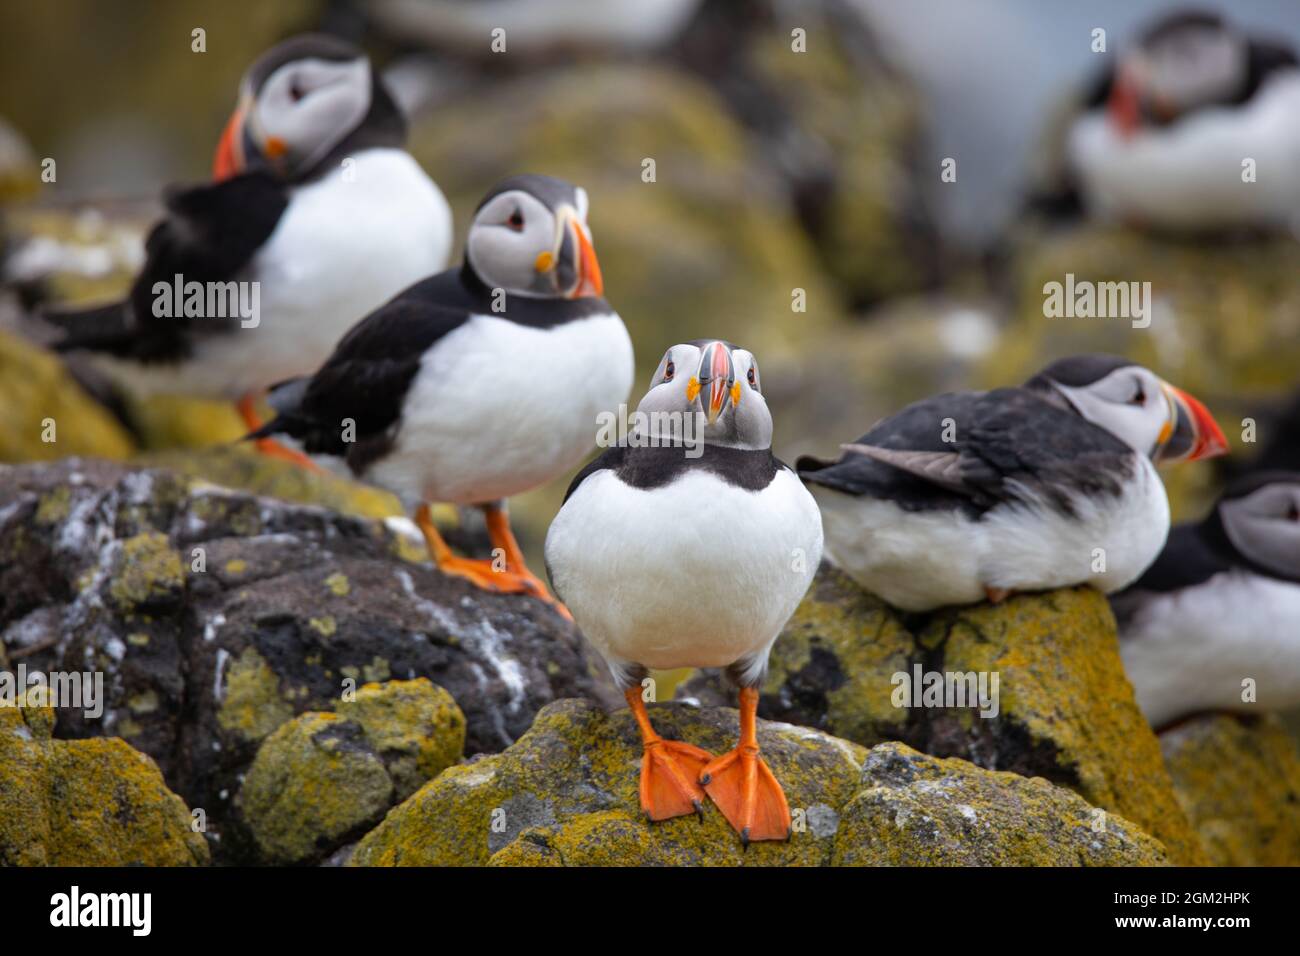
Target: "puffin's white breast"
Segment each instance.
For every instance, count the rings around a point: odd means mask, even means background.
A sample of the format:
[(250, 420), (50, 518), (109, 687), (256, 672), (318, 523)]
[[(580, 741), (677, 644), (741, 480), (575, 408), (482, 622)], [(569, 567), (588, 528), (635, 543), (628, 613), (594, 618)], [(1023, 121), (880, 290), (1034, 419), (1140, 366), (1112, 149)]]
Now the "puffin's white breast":
[[(1070, 131), (1067, 148), (1070, 164), (1079, 176), (1089, 207), (1102, 217), (1132, 220), (1173, 228), (1260, 225), (1294, 227), (1300, 211), (1300, 87), (1300, 71), (1288, 70), (1268, 80), (1246, 105), (1206, 108), (1165, 128), (1142, 129), (1129, 140), (1119, 135), (1099, 109), (1080, 117)], [(1243, 182), (1243, 160), (1254, 160), (1255, 181)]]
[(770, 647), (808, 589), (822, 554), (822, 528), (815, 502), (792, 472), (781, 469), (761, 492), (740, 489), (705, 471), (693, 471), (663, 487), (644, 490), (625, 485), (612, 471), (594, 473), (576, 490), (554, 520), (546, 541), (546, 560), (557, 592), (571, 609), (587, 637), (608, 660), (664, 669), (692, 666), (720, 667)]
[(425, 355), (403, 405), (402, 423), (392, 452), (376, 463), (364, 477), (398, 493), (409, 505), (421, 500), (471, 504), (506, 498), (550, 481), (575, 467), (594, 445), (602, 412), (612, 412), (627, 399), (634, 376), (632, 346), (623, 322), (616, 314), (603, 314), (573, 321), (548, 329), (528, 328), (497, 317), (477, 315), (436, 343)]
[(258, 282), (259, 313), (257, 326), (201, 339), (193, 361), (132, 372), (130, 381), (142, 389), (232, 398), (315, 370), (326, 360), (343, 334), (367, 314), (410, 285), (445, 268), (452, 242), (451, 211), (442, 193), (411, 156), (402, 150), (385, 148), (358, 152), (349, 167), (332, 170), (320, 179), (292, 190), (289, 204), (269, 239), (236, 279)]
[(1164, 486), (1149, 460), (1135, 454), (1136, 474), (1125, 481), (1120, 496), (1073, 496), (1074, 516), (1053, 509), (1027, 488), (1019, 502), (997, 505), (976, 520), (954, 511), (906, 511), (890, 500), (857, 497), (812, 485), (825, 522), (828, 555), (834, 563), (865, 588), (899, 609), (918, 611), (983, 601), (986, 588), (1031, 591), (1088, 583), (1107, 594), (1125, 587), (1155, 561), (1169, 533), (1169, 512)]
[[(1221, 709), (1245, 711), (1286, 709), (1300, 704), (1300, 586), (1242, 571), (1222, 573), (1197, 586), (1150, 597), (1124, 629), (1121, 651), (1125, 667), (1143, 713), (1157, 727), (1181, 716), (1202, 710)], [(1255, 681), (1256, 703), (1242, 702), (1243, 680)]]

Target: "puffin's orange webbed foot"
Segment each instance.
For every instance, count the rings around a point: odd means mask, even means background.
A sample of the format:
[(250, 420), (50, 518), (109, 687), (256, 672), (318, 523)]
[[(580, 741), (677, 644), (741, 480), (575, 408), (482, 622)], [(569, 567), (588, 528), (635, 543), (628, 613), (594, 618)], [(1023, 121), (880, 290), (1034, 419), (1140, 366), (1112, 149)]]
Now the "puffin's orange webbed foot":
[(323, 473), (322, 469), (306, 455), (284, 446), (272, 439), (259, 439), (254, 443), (259, 453), (269, 457), (292, 462), (307, 471), (318, 473)]
[(736, 748), (712, 761), (701, 770), (700, 781), (710, 799), (715, 803), (746, 845), (751, 842), (788, 839), (791, 833), (791, 817), (787, 800), (779, 783), (759, 753), (756, 735), (756, 713), (759, 695), (756, 688), (743, 688), (740, 692), (741, 714), (741, 740)]
[(640, 781), (640, 795), (641, 809), (651, 821), (659, 821), (694, 813), (701, 814), (705, 793), (697, 781), (702, 770), (713, 757), (708, 752), (682, 741), (660, 739), (645, 744)]
[(520, 590), (531, 594), (550, 606), (565, 619), (572, 622), (572, 615), (564, 605), (551, 594), (545, 583), (528, 569), (522, 552), (510, 528), (507, 511), (503, 505), (492, 505), (484, 509), (488, 532), (492, 545), (503, 553), (509, 571), (521, 586)]
[(700, 748), (683, 741), (667, 740), (657, 734), (650, 723), (640, 689), (635, 687), (625, 691), (625, 697), (639, 728), (644, 743), (640, 781), (640, 802), (642, 810), (651, 821), (660, 821), (693, 813), (701, 814), (705, 793), (697, 781), (702, 770), (712, 759), (712, 755)]
[[(286, 447), (270, 438), (262, 438), (255, 441), (255, 446), (259, 453), (269, 457), (291, 462), (310, 472), (323, 473), (322, 469), (306, 455)], [(256, 432), (263, 424), (257, 409), (255, 396), (251, 393), (242, 397), (236, 404), (237, 410), (249, 432)]]

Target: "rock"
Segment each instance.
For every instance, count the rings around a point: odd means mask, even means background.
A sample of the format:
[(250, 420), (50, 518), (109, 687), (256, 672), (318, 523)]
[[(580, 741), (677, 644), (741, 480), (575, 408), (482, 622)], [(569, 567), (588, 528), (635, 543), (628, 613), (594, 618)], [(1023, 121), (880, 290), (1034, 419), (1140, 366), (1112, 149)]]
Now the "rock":
[(155, 762), (118, 738), (67, 741), (50, 739), (55, 719), (53, 709), (28, 702), (22, 706), (0, 706), (0, 865), (99, 866), (188, 866), (208, 864), (209, 850), (203, 835), (192, 827), (192, 816), (182, 800), (167, 788)]
[(1294, 739), (1275, 715), (1264, 715), (1256, 718), (1209, 714), (1188, 720), (1161, 734), (1160, 740), (1178, 799), (1199, 834), (1210, 862), (1217, 866), (1294, 866), (1300, 863), (1300, 759)]
[[(443, 576), (428, 564), (405, 561), (407, 527), (392, 518), (382, 523), (226, 489), (167, 471), (72, 459), (54, 465), (0, 468), (0, 639), (33, 670), (103, 670), (107, 700), (103, 720), (88, 720), (79, 712), (60, 713), (60, 735), (76, 737), (117, 734), (156, 759), (172, 787), (194, 807), (203, 807), (218, 833), (261, 742), (282, 723), (303, 712), (332, 710), (345, 691), (364, 683), (427, 677), (452, 694), (465, 713), (467, 753), (501, 750), (524, 732), (541, 705), (562, 696), (606, 695), (575, 629), (534, 598), (482, 593), (467, 583)], [(429, 755), (413, 752), (414, 763), (428, 765)]]
[[(716, 89), (752, 140), (752, 155), (781, 176), (820, 259), (851, 304), (862, 305), (929, 286), (937, 280), (939, 243), (925, 205), (918, 166), (924, 128), (922, 99), (910, 80), (891, 62), (865, 16), (841, 0), (806, 0), (796, 7), (774, 0), (710, 0), (674, 48), (677, 59)], [(794, 29), (800, 29), (805, 52), (795, 50)]]
[[(868, 746), (898, 739), (927, 754), (962, 757), (981, 767), (1040, 777), (1077, 791), (1087, 802), (1129, 819), (1163, 842), (1174, 861), (1203, 863), (1200, 844), (1178, 804), (1155, 737), (1138, 710), (1120, 660), (1113, 616), (1103, 595), (1087, 587), (1015, 596), (998, 606), (982, 605), (904, 617), (861, 590), (828, 564), (820, 570), (814, 586), (774, 648), (760, 700), (760, 715), (772, 719), (808, 724)], [(895, 674), (913, 675), (918, 665), (925, 672), (986, 674), (990, 694), (997, 674), (997, 714), (982, 718), (978, 707), (894, 706)], [(677, 694), (712, 701), (723, 691), (717, 674), (704, 673), (683, 684)]]
[(340, 703), (338, 713), (307, 712), (281, 725), (262, 744), (240, 791), (237, 803), (256, 847), (259, 863), (300, 864), (320, 861), (376, 825), (393, 803), (402, 800), (460, 758), (465, 732), (465, 719), (449, 693), (424, 679), (365, 685), (352, 703)]
[[(5, 409), (4, 421), (0, 428), (0, 461), (26, 461), (49, 460), (72, 455), (84, 455), (117, 459), (128, 457), (135, 449), (135, 443), (118, 421), (102, 406), (92, 399), (68, 373), (58, 357), (12, 334), (0, 330), (0, 407)], [(42, 440), (51, 435), (54, 441)]]
[(1038, 777), (1027, 778), (1012, 772), (987, 772), (960, 758), (939, 759), (916, 752), (902, 744), (890, 743), (872, 749), (864, 765), (860, 791), (842, 810), (833, 864), (867, 866), (955, 865), (960, 866), (1124, 866), (1157, 865), (1167, 862), (1164, 846), (1127, 820), (1090, 805), (1074, 793)]
[[(1025, 241), (1012, 264), (1012, 285), (1017, 303), (1001, 347), (989, 356), (978, 378), (987, 386), (1020, 383), (1053, 358), (1080, 352), (1106, 351), (1124, 355), (1147, 366), (1205, 402), (1235, 446), (1242, 435), (1243, 421), (1278, 394), (1294, 388), (1300, 361), (1300, 246), (1292, 238), (1258, 239), (1254, 241), (1163, 239), (1120, 228), (1090, 225)], [(1065, 283), (1067, 272), (1078, 282), (1149, 282), (1154, 303), (1150, 328), (1136, 329), (1128, 318), (1046, 318), (1044, 284)], [(1210, 463), (1170, 468), (1164, 473), (1177, 519), (1200, 516), (1214, 496), (1214, 466)], [(1261, 430), (1257, 440), (1265, 444), (1269, 437)]]
[[(886, 856), (904, 864), (985, 862), (1156, 863), (1165, 859), (1159, 844), (1129, 823), (1094, 811), (1081, 798), (1049, 784), (981, 770), (958, 760), (935, 760), (893, 743), (872, 750), (810, 729), (759, 721), (759, 742), (792, 807), (795, 831), (788, 843), (756, 843), (745, 849), (717, 809), (706, 803), (702, 820), (692, 816), (651, 824), (642, 818), (637, 800), (641, 743), (628, 711), (607, 714), (591, 702), (573, 700), (547, 705), (530, 731), (507, 751), (449, 769), (395, 809), (356, 846), (350, 865), (816, 865), (869, 862)], [(654, 705), (649, 712), (660, 733), (719, 753), (735, 744), (738, 714), (733, 710), (672, 704)], [(950, 821), (972, 807), (978, 816), (970, 831), (981, 833), (986, 848), (965, 848), (936, 839), (928, 820)], [(893, 835), (880, 825), (881, 808), (890, 799), (915, 813), (914, 826), (889, 820)], [(1097, 820), (1098, 832), (1077, 832)]]

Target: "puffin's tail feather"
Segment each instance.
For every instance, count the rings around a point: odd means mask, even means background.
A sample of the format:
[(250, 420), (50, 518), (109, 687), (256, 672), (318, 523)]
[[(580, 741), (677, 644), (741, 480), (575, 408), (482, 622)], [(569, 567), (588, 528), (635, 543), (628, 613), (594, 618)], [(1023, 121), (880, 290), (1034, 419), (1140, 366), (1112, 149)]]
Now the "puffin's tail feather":
[(69, 309), (46, 307), (38, 311), (38, 317), (59, 331), (61, 336), (50, 343), (50, 347), (57, 351), (91, 350), (96, 351), (117, 351), (129, 344), (135, 336), (125, 302), (115, 302), (105, 305), (81, 309)]
[(267, 402), (277, 414), (261, 426), (243, 436), (243, 440), (254, 440), (268, 438), (276, 434), (285, 434), (300, 438), (308, 426), (298, 415), (302, 399), (311, 380), (309, 375), (287, 380), (272, 386), (267, 395)]

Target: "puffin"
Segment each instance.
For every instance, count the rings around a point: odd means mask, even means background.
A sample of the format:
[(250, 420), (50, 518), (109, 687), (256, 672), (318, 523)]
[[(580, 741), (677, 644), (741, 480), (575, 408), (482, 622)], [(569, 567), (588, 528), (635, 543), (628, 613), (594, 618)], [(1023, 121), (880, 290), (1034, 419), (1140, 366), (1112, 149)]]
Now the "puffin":
[(804, 456), (795, 465), (822, 508), (828, 557), (853, 580), (894, 607), (913, 613), (989, 600), (997, 604), (1014, 592), (1043, 590), (1088, 583), (1108, 594), (1130, 584), (1156, 559), (1170, 529), (1169, 505), (1155, 464), (1206, 459), (1226, 452), (1226, 439), (1203, 404), (1145, 368), (1115, 356), (1088, 353), (1053, 362), (1020, 387), (944, 394), (919, 401), (875, 425), (832, 462)]
[[(415, 282), (446, 268), (452, 240), (452, 216), (446, 197), (404, 147), (407, 123), (366, 55), (354, 45), (327, 35), (308, 34), (289, 39), (260, 56), (243, 77), (236, 108), (219, 140), (211, 182), (168, 189), (164, 196), (166, 213), (147, 236), (145, 262), (124, 300), (88, 309), (47, 311), (44, 317), (61, 329), (56, 350), (88, 352), (112, 376), (138, 391), (234, 400), (249, 430), (260, 426), (255, 402), (272, 384), (317, 368), (356, 320)], [(231, 316), (229, 292), (237, 291), (258, 309)], [(263, 441), (262, 451), (302, 462), (301, 456)], [(204, 293), (189, 305), (190, 283), (200, 283)]]
[[(574, 469), (594, 446), (600, 419), (627, 400), (634, 377), (633, 348), (622, 319), (603, 297), (603, 280), (587, 223), (588, 199), (585, 189), (549, 176), (526, 174), (506, 178), (491, 189), (477, 207), (468, 231), (463, 265), (417, 282), (356, 323), (315, 373), (281, 382), (267, 396), (276, 416), (246, 437), (287, 436), (330, 468), (394, 492), (412, 512), (437, 567), (488, 590), (535, 595), (568, 615), (526, 565), (509, 523), (505, 499), (551, 481)], [(482, 508), (497, 562), (454, 555), (432, 523), (427, 506), (435, 501)]]
[[(1132, 586), (1111, 598), (1120, 630), (1120, 648), (1126, 671), (1143, 713), (1157, 730), (1197, 712), (1279, 710), (1300, 706), (1300, 471), (1253, 472), (1231, 483), (1203, 522), (1175, 526), (1157, 560)], [(1258, 695), (1243, 700), (1243, 683), (1248, 677), (1256, 681)]]
[[(697, 340), (672, 346), (664, 355), (637, 410), (627, 442), (609, 447), (576, 475), (547, 534), (544, 559), (552, 582), (588, 640), (603, 656), (637, 723), (643, 743), (639, 793), (641, 809), (652, 822), (700, 811), (707, 794), (744, 842), (788, 839), (791, 815), (782, 788), (761, 756), (755, 730), (759, 693), (772, 646), (809, 587), (822, 554), (822, 526), (816, 503), (793, 471), (771, 453), (773, 426), (753, 353), (721, 340)], [(688, 743), (660, 738), (649, 719), (642, 685), (650, 668), (719, 667), (739, 689), (739, 742), (735, 749), (718, 757)]]
[[(1089, 213), (1103, 219), (1117, 219), (1162, 231), (1195, 233), (1234, 228), (1261, 230), (1296, 229), (1300, 209), (1300, 94), (1300, 69), (1294, 49), (1279, 41), (1250, 36), (1210, 12), (1178, 12), (1159, 20), (1117, 57), (1113, 67), (1101, 77), (1066, 136), (1066, 163)], [(1246, 180), (1244, 161), (1253, 160), (1253, 179)]]

